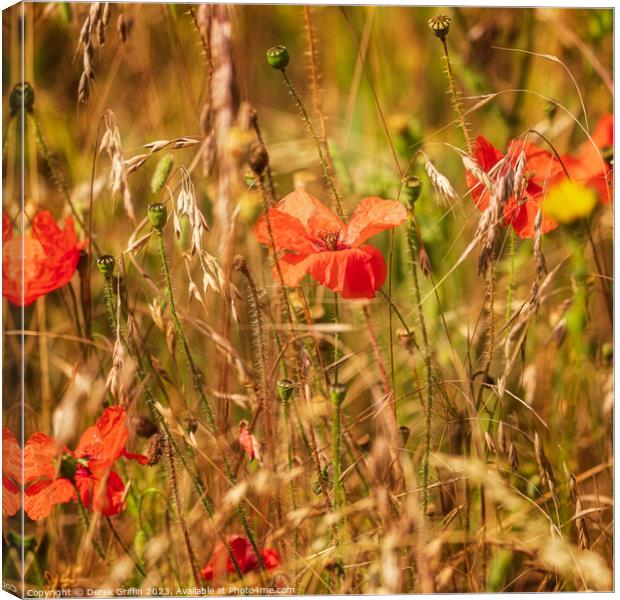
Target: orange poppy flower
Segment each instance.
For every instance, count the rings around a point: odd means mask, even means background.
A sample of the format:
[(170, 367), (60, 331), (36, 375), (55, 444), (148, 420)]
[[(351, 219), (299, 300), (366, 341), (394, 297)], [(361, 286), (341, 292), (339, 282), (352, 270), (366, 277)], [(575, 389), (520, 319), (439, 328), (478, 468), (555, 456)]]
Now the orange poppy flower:
[(37, 520), (49, 515), (55, 504), (64, 503), (76, 498), (75, 487), (79, 492), (82, 503), (94, 512), (109, 516), (119, 514), (124, 508), (124, 482), (112, 468), (115, 462), (124, 456), (145, 465), (148, 459), (144, 455), (127, 453), (125, 446), (129, 433), (126, 423), (126, 413), (124, 408), (117, 406), (106, 409), (95, 425), (89, 428), (83, 433), (75, 453), (57, 444), (54, 440), (39, 431), (27, 441), (24, 453), (24, 477), (26, 484), (24, 503), (25, 511), (31, 519)]
[(3, 296), (13, 304), (26, 307), (40, 297), (67, 284), (75, 273), (84, 242), (78, 243), (71, 216), (66, 218), (64, 230), (61, 230), (51, 214), (46, 211), (40, 211), (32, 218), (31, 235), (14, 237), (10, 220), (6, 214), (2, 214), (2, 236)]
[[(398, 202), (370, 196), (362, 200), (346, 224), (321, 202), (303, 190), (296, 190), (281, 200), (268, 211), (276, 250), (284, 253), (278, 260), (285, 285), (297, 286), (306, 273), (323, 285), (347, 298), (374, 298), (376, 292), (384, 283), (387, 271), (383, 255), (374, 246), (362, 244), (369, 238), (384, 230), (393, 228), (405, 221), (407, 217), (406, 209)], [(264, 214), (255, 225), (255, 233), (260, 243), (270, 246), (271, 242)]]
[(4, 515), (11, 516), (17, 513), (21, 506), (21, 494), (19, 485), (21, 481), (22, 471), (22, 452), (15, 435), (9, 430), (3, 427), (2, 432), (2, 511)]
[[(250, 542), (246, 537), (238, 535), (232, 535), (227, 537), (227, 543), (242, 574), (245, 574), (251, 571), (259, 570), (260, 564)], [(208, 581), (214, 578), (219, 579), (223, 578), (226, 573), (236, 573), (235, 567), (227, 549), (223, 543), (219, 542), (214, 549), (211, 562), (201, 569), (201, 576)], [(259, 551), (264, 565), (268, 569), (277, 568), (281, 563), (281, 559), (279, 554), (275, 548), (266, 548)]]
[(613, 171), (611, 166), (603, 157), (602, 153), (613, 147), (614, 141), (613, 129), (614, 125), (614, 119), (612, 114), (605, 114), (598, 122), (595, 129), (591, 135), (592, 140), (588, 139), (579, 146), (575, 155), (562, 155), (562, 160), (572, 180), (579, 182), (594, 190), (597, 194), (601, 204), (608, 204), (612, 199), (613, 188), (611, 179)]
[[(506, 225), (511, 225), (520, 238), (533, 238), (535, 234), (535, 220), (543, 197), (550, 186), (562, 180), (565, 174), (559, 161), (552, 153), (546, 151), (531, 143), (520, 140), (511, 140), (508, 145), (506, 156), (506, 166), (509, 165), (514, 169), (521, 151), (525, 153), (525, 175), (527, 182), (522, 198), (518, 201), (512, 194), (504, 206), (504, 220)], [(483, 136), (479, 136), (476, 141), (473, 157), (481, 169), (487, 173), (505, 156)], [(466, 180), (474, 201), (480, 210), (486, 210), (490, 197), (489, 191), (476, 178), (472, 173), (466, 172)], [(546, 233), (557, 227), (557, 222), (543, 215), (542, 232)]]

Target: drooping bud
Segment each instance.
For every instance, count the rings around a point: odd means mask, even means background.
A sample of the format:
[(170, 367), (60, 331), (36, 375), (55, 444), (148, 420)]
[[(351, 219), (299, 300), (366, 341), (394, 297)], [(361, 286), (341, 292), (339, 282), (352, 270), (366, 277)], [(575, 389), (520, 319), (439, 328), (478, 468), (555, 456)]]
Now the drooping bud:
[(131, 422), (133, 430), (139, 437), (149, 438), (155, 434), (158, 430), (155, 424), (148, 417), (142, 416), (135, 416)]
[(263, 144), (259, 142), (254, 142), (250, 148), (248, 163), (251, 169), (257, 176), (261, 176), (269, 164), (269, 156)]
[(407, 426), (404, 425), (399, 427), (399, 430), (403, 444), (404, 445), (406, 445), (410, 435), (411, 429)]
[(290, 56), (287, 48), (281, 45), (277, 45), (267, 50), (266, 56), (268, 64), (273, 68), (277, 70), (284, 70), (287, 66), (289, 64)]
[(100, 272), (104, 277), (108, 278), (112, 276), (114, 272), (115, 266), (115, 258), (111, 255), (102, 255), (96, 258), (96, 264)]
[(413, 210), (414, 204), (419, 198), (421, 191), (422, 181), (416, 176), (409, 176), (404, 179), (402, 184), (404, 193), (410, 208)]
[(445, 40), (449, 32), (451, 24), (451, 18), (445, 15), (438, 15), (428, 20), (429, 27), (433, 32), (435, 36), (442, 40)]
[(148, 205), (148, 218), (151, 225), (154, 229), (160, 232), (162, 231), (167, 221), (167, 211), (166, 206), (160, 203), (153, 203)]
[(294, 383), (287, 379), (282, 379), (277, 381), (277, 387), (280, 398), (284, 404), (287, 404), (292, 394), (294, 387)]

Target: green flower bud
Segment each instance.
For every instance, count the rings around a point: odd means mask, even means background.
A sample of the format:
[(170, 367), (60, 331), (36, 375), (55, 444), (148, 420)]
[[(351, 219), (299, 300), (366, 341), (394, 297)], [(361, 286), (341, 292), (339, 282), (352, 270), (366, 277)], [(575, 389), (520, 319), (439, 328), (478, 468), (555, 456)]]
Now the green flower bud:
[(277, 45), (269, 49), (266, 54), (267, 61), (270, 66), (275, 69), (280, 70), (284, 70), (289, 62), (290, 56), (287, 48), (281, 45)]
[(330, 386), (329, 392), (332, 403), (335, 407), (341, 406), (344, 400), (346, 393), (346, 386), (339, 384), (334, 385)]
[(115, 266), (115, 258), (111, 255), (102, 255), (96, 258), (96, 264), (101, 274), (105, 277), (110, 277), (113, 275)]
[(445, 15), (438, 15), (428, 20), (429, 27), (438, 38), (445, 40), (449, 32), (451, 24), (451, 18)]
[(167, 211), (166, 206), (160, 203), (153, 203), (148, 205), (148, 216), (151, 226), (156, 230), (160, 232), (162, 231), (167, 221)]
[(156, 195), (161, 191), (171, 173), (173, 167), (174, 161), (172, 154), (167, 154), (160, 159), (157, 165), (151, 180), (151, 191)]
[(281, 379), (283, 380), (278, 380), (277, 385), (278, 393), (281, 399), (284, 404), (288, 403), (294, 389), (294, 383), (287, 379)]
[(421, 179), (415, 176), (409, 176), (404, 179), (402, 184), (404, 193), (408, 203), (412, 210), (414, 205), (419, 198), (421, 191), (422, 184)]
[(19, 83), (14, 86), (10, 94), (9, 101), (11, 113), (12, 115), (16, 115), (22, 108), (22, 102), (27, 113), (32, 113), (34, 106), (35, 94), (30, 82), (23, 82), (23, 84)]

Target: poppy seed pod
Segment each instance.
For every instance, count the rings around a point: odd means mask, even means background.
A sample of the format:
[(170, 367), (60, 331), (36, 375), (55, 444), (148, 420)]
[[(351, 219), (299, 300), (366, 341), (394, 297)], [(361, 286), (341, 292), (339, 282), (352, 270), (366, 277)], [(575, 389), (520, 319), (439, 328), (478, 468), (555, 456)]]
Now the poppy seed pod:
[(411, 209), (413, 209), (413, 206), (419, 198), (421, 191), (422, 183), (420, 178), (415, 176), (409, 176), (404, 179), (402, 184), (406, 199)]
[(277, 70), (284, 70), (287, 66), (289, 64), (290, 56), (287, 48), (281, 45), (277, 45), (267, 50), (266, 55), (267, 61), (269, 65), (273, 68)]
[(164, 204), (158, 203), (153, 203), (148, 205), (148, 215), (149, 221), (152, 227), (156, 230), (161, 232), (163, 229), (167, 221), (167, 210)]
[(346, 386), (339, 384), (335, 384), (330, 386), (330, 390), (329, 391), (331, 400), (333, 405), (337, 407), (341, 406), (344, 400), (346, 393)]
[(451, 18), (445, 15), (438, 15), (428, 20), (429, 28), (434, 32), (435, 36), (444, 41), (449, 32), (451, 24)]
[(262, 175), (269, 163), (269, 156), (263, 144), (256, 142), (251, 145), (248, 163), (252, 171), (258, 176)]
[(20, 82), (14, 86), (10, 94), (9, 101), (12, 116), (15, 115), (22, 109), (22, 102), (27, 113), (32, 113), (34, 106), (35, 94), (30, 82)]
[(278, 392), (281, 399), (284, 404), (288, 403), (293, 391), (294, 387), (294, 383), (287, 379), (278, 380), (277, 385)]
[(100, 272), (103, 276), (107, 278), (112, 276), (114, 272), (115, 266), (115, 258), (111, 255), (102, 255), (96, 258), (96, 264)]

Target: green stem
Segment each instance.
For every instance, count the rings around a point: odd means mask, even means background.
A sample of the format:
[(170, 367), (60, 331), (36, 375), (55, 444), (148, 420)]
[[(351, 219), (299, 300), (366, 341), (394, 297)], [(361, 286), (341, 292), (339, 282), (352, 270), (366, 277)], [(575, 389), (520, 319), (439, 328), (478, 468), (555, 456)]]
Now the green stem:
[(451, 95), (453, 107), (457, 115), (466, 144), (468, 152), (471, 154), (473, 147), (468, 129), (459, 95), (457, 91), (448, 50), (447, 42), (445, 38), (441, 38), (444, 55), (444, 59), (446, 66), (446, 72), (449, 84), (449, 90)]
[(506, 305), (506, 322), (508, 323), (511, 316), (511, 306), (514, 289), (514, 281), (516, 261), (515, 248), (515, 241), (516, 235), (514, 229), (510, 227), (509, 242), (509, 250), (510, 266)]
[(418, 240), (415, 229), (413, 215), (413, 210), (409, 209), (407, 236), (410, 255), (415, 298), (419, 323), (422, 336), (426, 390), (425, 413), (425, 428), (422, 473), (423, 499), (422, 503), (424, 515), (427, 511), (429, 495), (428, 489), (429, 483), (429, 470), (431, 443), (432, 415), (433, 390), (431, 356), (427, 330), (423, 310), (417, 263), (418, 247)]
[[(81, 520), (86, 533), (88, 533), (90, 526), (90, 522), (87, 511), (82, 501), (79, 489), (77, 488), (76, 483), (72, 481), (73, 486), (76, 494), (79, 511)], [(101, 559), (105, 559), (105, 555), (103, 551), (97, 541), (93, 538), (92, 543), (97, 553)]]
[[(200, 375), (176, 311), (176, 307), (163, 236), (161, 230), (153, 229), (158, 242), (160, 255), (164, 276), (170, 311), (177, 336), (180, 340), (189, 368), (195, 389), (199, 396), (203, 408), (206, 414), (212, 434), (219, 444), (218, 429), (212, 409), (201, 384)], [(243, 506), (239, 504), (236, 509), (239, 520), (263, 570), (265, 566)], [(223, 462), (226, 476), (231, 485), (236, 485), (236, 481), (225, 452), (222, 451)]]
[[(214, 506), (201, 479), (196, 471), (192, 470), (171, 433), (165, 418), (157, 408), (156, 401), (148, 385), (147, 378), (137, 352), (129, 342), (124, 332), (119, 329), (118, 334), (125, 350), (129, 356), (136, 360), (137, 368), (136, 372), (138, 380), (142, 386), (146, 403), (153, 420), (159, 425), (167, 442), (172, 448), (190, 478), (194, 491), (198, 497), (203, 508), (209, 517), (213, 518), (215, 514)], [(110, 322), (114, 327), (114, 331), (116, 335), (116, 314), (114, 310), (112, 282), (110, 277), (104, 277), (104, 295), (106, 299), (106, 305)], [(242, 582), (243, 575), (235, 557), (225, 540), (224, 544), (230, 557), (236, 572)]]
[(325, 179), (334, 198), (339, 216), (344, 220), (344, 215), (340, 199), (333, 180), (330, 175), (326, 159), (322, 147), (321, 142), (311, 122), (305, 106), (292, 81), (289, 77), (285, 69), (281, 69), (282, 75), (290, 93), (293, 97), (302, 115), (304, 122), (309, 130), (315, 144)]

